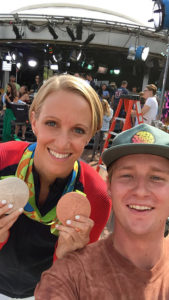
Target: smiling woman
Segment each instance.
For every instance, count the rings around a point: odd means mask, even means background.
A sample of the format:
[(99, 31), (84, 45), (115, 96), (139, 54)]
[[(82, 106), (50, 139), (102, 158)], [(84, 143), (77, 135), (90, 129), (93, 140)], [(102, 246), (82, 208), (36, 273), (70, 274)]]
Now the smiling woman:
[[(41, 273), (52, 265), (53, 259), (62, 257), (68, 252), (84, 247), (87, 243), (97, 241), (108, 219), (110, 211), (110, 200), (107, 195), (106, 184), (95, 170), (85, 163), (79, 160), (85, 146), (97, 130), (101, 129), (102, 119), (102, 107), (98, 96), (89, 84), (82, 79), (69, 75), (61, 75), (50, 78), (39, 90), (30, 109), (30, 118), (33, 130), (37, 138), (37, 143), (29, 145), (25, 142), (13, 142), (0, 144), (0, 179), (15, 175), (25, 181), (29, 188), (30, 198), (21, 215), (22, 210), (15, 211), (7, 216), (6, 213), (9, 209), (5, 203), (0, 203), (0, 240), (1, 244), (0, 259), (0, 293), (16, 298), (23, 298), (32, 296), (36, 285), (40, 278)], [(77, 191), (87, 196), (91, 206), (91, 213), (89, 218), (79, 214), (75, 220), (67, 220), (66, 226), (58, 223), (56, 212), (57, 204), (62, 195), (73, 191)], [(15, 272), (20, 273), (17, 277)]]

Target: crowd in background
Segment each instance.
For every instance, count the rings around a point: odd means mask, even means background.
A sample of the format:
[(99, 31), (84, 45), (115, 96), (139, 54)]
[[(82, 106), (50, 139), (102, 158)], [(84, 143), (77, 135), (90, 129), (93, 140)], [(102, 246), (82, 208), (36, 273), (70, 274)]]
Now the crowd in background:
[[(151, 124), (152, 120), (156, 119), (158, 112), (158, 104), (156, 95), (157, 87), (153, 84), (147, 85), (144, 90), (145, 91), (140, 91), (137, 86), (133, 86), (129, 91), (128, 86), (128, 82), (125, 80), (122, 81), (120, 87), (117, 86), (116, 82), (110, 82), (107, 84), (104, 82), (98, 84), (91, 74), (82, 75), (78, 73), (75, 73), (74, 76), (83, 78), (97, 93), (103, 106), (104, 115), (103, 122), (103, 126), (99, 132), (95, 134), (93, 147), (92, 160), (97, 152), (101, 154), (103, 147), (106, 135), (108, 133), (112, 120), (114, 114), (115, 114), (121, 95), (135, 94), (140, 95), (142, 110), (143, 118), (145, 123)], [(37, 74), (34, 82), (31, 86), (29, 91), (27, 85), (20, 86), (16, 81), (16, 77), (13, 75), (10, 76), (9, 83), (5, 87), (4, 92), (1, 88), (1, 93), (0, 114), (3, 115), (3, 128), (2, 141), (8, 141), (13, 139), (11, 132), (11, 122), (14, 121), (15, 123), (15, 137), (17, 137), (20, 130), (21, 130), (21, 139), (25, 141), (26, 126), (26, 122), (28, 122), (28, 118), (23, 122), (17, 122), (16, 117), (14, 114), (15, 103), (16, 104), (28, 106), (28, 108), (43, 82), (39, 75)], [(133, 106), (132, 117), (132, 126), (137, 124), (136, 112)], [(123, 105), (118, 116), (125, 119), (126, 112)], [(119, 131), (121, 131), (123, 127), (123, 122), (119, 122)]]

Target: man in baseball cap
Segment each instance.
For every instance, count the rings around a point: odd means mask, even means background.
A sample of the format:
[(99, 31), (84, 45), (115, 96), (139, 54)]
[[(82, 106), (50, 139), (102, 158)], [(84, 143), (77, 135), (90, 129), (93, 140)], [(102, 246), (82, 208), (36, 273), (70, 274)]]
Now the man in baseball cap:
[(73, 299), (132, 300), (165, 300), (169, 299), (169, 261), (168, 257), (169, 249), (169, 238), (164, 236), (165, 224), (169, 214), (169, 134), (159, 129), (146, 124), (141, 124), (119, 134), (112, 142), (112, 146), (103, 153), (103, 161), (107, 167), (108, 171), (108, 192), (112, 199), (112, 205), (114, 216), (114, 231), (107, 238), (87, 246), (83, 249), (69, 254), (64, 258), (58, 261), (47, 271), (42, 276), (41, 281), (36, 290), (35, 295), (35, 300), (42, 300), (47, 298), (52, 299), (75, 300)]

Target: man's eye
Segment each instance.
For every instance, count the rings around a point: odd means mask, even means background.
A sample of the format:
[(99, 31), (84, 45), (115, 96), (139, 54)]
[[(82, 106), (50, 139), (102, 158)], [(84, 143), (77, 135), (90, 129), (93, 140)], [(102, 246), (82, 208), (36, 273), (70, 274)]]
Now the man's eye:
[(162, 181), (164, 179), (161, 177), (157, 176), (153, 175), (152, 177), (151, 175), (151, 179), (154, 181)]
[(84, 129), (80, 128), (78, 128), (78, 127), (74, 129), (75, 132), (79, 134), (85, 134), (85, 133)]
[(56, 122), (54, 121), (47, 121), (46, 124), (48, 126), (55, 127), (56, 126)]
[(122, 174), (121, 177), (126, 178), (131, 178), (134, 177), (130, 174)]

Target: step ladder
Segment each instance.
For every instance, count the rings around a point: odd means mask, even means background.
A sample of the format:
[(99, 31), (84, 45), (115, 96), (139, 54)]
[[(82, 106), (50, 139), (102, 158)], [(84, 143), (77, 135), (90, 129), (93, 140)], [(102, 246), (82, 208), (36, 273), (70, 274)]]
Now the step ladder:
[[(133, 94), (129, 94), (127, 95), (121, 95), (115, 114), (114, 114), (110, 128), (104, 144), (102, 152), (106, 149), (108, 148), (109, 142), (112, 136), (115, 136), (119, 133), (114, 132), (115, 127), (117, 119), (118, 120), (123, 122), (123, 124), (122, 131), (126, 130), (132, 127), (131, 116), (131, 112), (134, 108), (136, 111), (136, 118), (138, 122), (138, 124), (143, 123), (143, 118), (141, 110), (140, 97), (139, 95)], [(102, 168), (106, 170), (106, 168), (102, 163), (102, 159), (100, 155), (99, 161), (97, 166), (96, 171), (99, 172), (100, 168)], [(119, 116), (121, 109), (123, 106), (124, 104), (124, 109), (126, 113), (126, 117), (124, 118), (120, 118)]]

